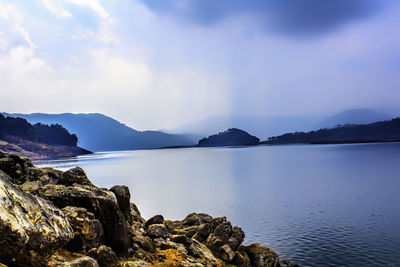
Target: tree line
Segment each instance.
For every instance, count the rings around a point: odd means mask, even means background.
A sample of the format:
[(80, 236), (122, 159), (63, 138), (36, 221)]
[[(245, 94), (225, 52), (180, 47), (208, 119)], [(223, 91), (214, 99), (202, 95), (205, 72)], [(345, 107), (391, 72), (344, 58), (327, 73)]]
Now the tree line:
[(14, 136), (26, 139), (31, 141), (43, 143), (51, 145), (58, 145), (77, 146), (78, 141), (78, 137), (74, 134), (70, 134), (62, 125), (58, 124), (46, 125), (41, 123), (37, 123), (33, 125), (26, 120), (21, 118), (6, 117), (0, 113), (0, 139), (7, 135)]

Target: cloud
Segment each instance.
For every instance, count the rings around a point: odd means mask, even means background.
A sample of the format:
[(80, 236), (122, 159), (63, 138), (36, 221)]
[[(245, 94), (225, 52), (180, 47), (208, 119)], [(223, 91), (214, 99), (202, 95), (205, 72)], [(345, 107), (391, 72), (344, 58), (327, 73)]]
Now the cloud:
[(385, 4), (390, 2), (390, 0), (283, 0), (234, 0), (236, 1), (228, 0), (173, 0), (169, 1), (159, 0), (142, 0), (142, 2), (157, 13), (174, 16), (203, 25), (212, 25), (220, 21), (230, 17), (249, 15), (256, 18), (258, 22), (258, 26), (264, 31), (298, 36), (301, 35), (319, 35), (336, 29), (349, 22), (370, 16), (378, 12)]
[[(23, 23), (24, 18), (23, 14), (20, 12), (16, 6), (10, 3), (0, 0), (0, 23), (1, 29), (3, 29), (7, 32), (9, 36), (12, 36), (13, 42), (17, 41), (22, 38), (25, 42), (27, 44), (32, 48), (36, 48), (37, 46), (32, 40), (29, 34), (25, 28)], [(3, 41), (3, 47), (4, 45), (4, 39)]]
[(55, 15), (62, 18), (68, 18), (72, 17), (72, 14), (70, 12), (63, 8), (60, 2), (52, 0), (42, 0), (43, 5), (51, 12)]

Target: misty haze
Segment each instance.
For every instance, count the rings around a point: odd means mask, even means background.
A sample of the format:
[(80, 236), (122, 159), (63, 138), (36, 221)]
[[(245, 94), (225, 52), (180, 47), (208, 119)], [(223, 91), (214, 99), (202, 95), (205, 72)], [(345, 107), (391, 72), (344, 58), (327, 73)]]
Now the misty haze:
[(0, 0), (0, 234), (0, 266), (256, 266), (400, 266), (400, 179), (400, 3), (390, 0), (235, 0), (43, 0), (21, 1)]

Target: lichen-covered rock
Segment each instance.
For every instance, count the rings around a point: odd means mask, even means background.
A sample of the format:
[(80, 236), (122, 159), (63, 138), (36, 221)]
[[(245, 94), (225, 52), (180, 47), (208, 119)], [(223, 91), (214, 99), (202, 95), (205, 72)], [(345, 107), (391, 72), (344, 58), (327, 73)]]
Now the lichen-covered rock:
[(130, 202), (131, 217), (133, 221), (133, 222), (137, 222), (143, 224), (145, 221), (146, 220), (142, 217), (140, 212), (136, 205), (137, 204), (131, 203)]
[(95, 259), (98, 263), (100, 267), (118, 267), (122, 266), (120, 264), (117, 256), (111, 248), (103, 245), (99, 246), (101, 247), (91, 249), (88, 253), (88, 257), (89, 256)]
[(69, 264), (70, 267), (101, 267), (96, 260), (90, 257), (86, 256), (79, 258), (72, 261)]
[(251, 264), (251, 266), (260, 267), (278, 267), (280, 266), (279, 262), (279, 258), (276, 252), (270, 248), (257, 243), (255, 243), (246, 247), (246, 252), (249, 257)]
[(57, 183), (58, 184), (64, 185), (66, 186), (70, 186), (76, 183), (76, 184), (85, 185), (89, 185), (93, 186), (93, 185), (82, 168), (78, 167), (75, 167), (64, 172), (59, 179)]
[(68, 221), (60, 210), (45, 200), (27, 193), (24, 193), (10, 182), (11, 178), (0, 170), (0, 258), (5, 264), (19, 265), (44, 266), (55, 250), (63, 246), (74, 237), (73, 231)]
[(9, 153), (4, 152), (0, 151), (0, 170), (9, 176), (9, 178), (13, 184), (22, 184), (26, 181), (30, 179), (28, 175), (28, 168), (33, 166), (32, 162), (28, 158)]
[(283, 259), (284, 260), (280, 260), (280, 267), (299, 267), (299, 265), (289, 260)]
[(91, 186), (74, 184), (73, 186), (55, 185), (46, 185), (39, 189), (39, 195), (53, 202), (57, 207), (62, 208), (69, 206), (82, 207), (93, 213), (103, 226), (104, 234), (105, 244), (111, 247), (116, 253), (123, 254), (127, 253), (130, 245), (130, 238), (127, 230), (125, 218), (120, 210), (116, 199), (114, 193), (107, 190)]
[(165, 238), (168, 236), (168, 232), (164, 224), (153, 224), (149, 226), (146, 231), (149, 236), (157, 238), (158, 237)]
[(245, 250), (246, 250), (246, 247), (242, 245), (241, 244), (235, 253), (235, 256), (232, 263), (237, 266), (240, 267), (250, 267), (250, 260)]
[(147, 228), (151, 225), (154, 224), (163, 224), (164, 222), (164, 217), (161, 215), (156, 215), (152, 217), (148, 220), (146, 222), (144, 226), (146, 228)]
[(103, 235), (103, 228), (99, 220), (95, 218), (94, 214), (88, 211), (84, 208), (68, 206), (62, 209), (74, 231), (74, 239), (69, 242), (67, 246), (71, 251), (75, 251), (88, 250), (92, 248), (97, 247), (101, 244), (101, 240)]
[(232, 250), (228, 244), (226, 244), (220, 247), (220, 254), (219, 252), (221, 259), (223, 259), (224, 261), (231, 262), (234, 258), (235, 254), (233, 250)]
[(128, 222), (130, 222), (132, 218), (131, 212), (130, 197), (131, 197), (129, 188), (127, 186), (121, 185), (116, 185), (111, 188), (110, 191), (114, 193), (116, 197), (118, 205), (125, 218)]

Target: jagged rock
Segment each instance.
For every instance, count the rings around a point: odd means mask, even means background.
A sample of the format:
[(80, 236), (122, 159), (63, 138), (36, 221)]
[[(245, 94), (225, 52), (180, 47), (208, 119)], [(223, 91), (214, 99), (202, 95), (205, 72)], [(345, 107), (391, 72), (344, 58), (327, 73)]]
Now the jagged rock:
[(103, 228), (99, 220), (95, 218), (94, 214), (88, 211), (84, 208), (73, 207), (71, 206), (67, 206), (62, 209), (74, 231), (74, 239), (68, 243), (67, 247), (72, 251), (88, 250), (95, 247), (99, 247), (103, 234)]
[(291, 260), (282, 259), (284, 260), (280, 260), (280, 267), (299, 267), (299, 265), (290, 261)]
[(257, 243), (255, 243), (246, 247), (246, 252), (250, 260), (251, 264), (251, 266), (260, 267), (264, 266), (265, 267), (279, 267), (279, 258), (276, 252), (270, 248)]
[(166, 238), (168, 236), (168, 232), (164, 224), (153, 224), (149, 226), (146, 231), (149, 236), (157, 238), (158, 237)]
[(185, 226), (189, 226), (198, 225), (211, 222), (212, 218), (210, 215), (203, 213), (190, 213), (182, 222), (184, 227)]
[(93, 185), (82, 168), (78, 167), (75, 167), (64, 172), (59, 179), (57, 183), (62, 185), (69, 186), (73, 185), (74, 183), (82, 185), (89, 185), (93, 186)]
[(88, 253), (88, 257), (89, 256), (95, 259), (98, 263), (100, 267), (119, 267), (121, 266), (119, 262), (118, 258), (114, 251), (109, 247), (102, 245), (100, 247), (91, 249)]
[(79, 258), (72, 261), (69, 264), (70, 267), (101, 267), (96, 260), (90, 257), (86, 256)]
[(120, 185), (116, 185), (111, 188), (110, 191), (114, 193), (116, 197), (118, 204), (119, 207), (125, 218), (128, 222), (130, 222), (132, 218), (130, 200), (131, 195), (130, 194), (129, 188), (126, 186)]
[(170, 240), (161, 238), (155, 238), (154, 240), (153, 238), (153, 242), (155, 246), (155, 247), (161, 250), (166, 250), (170, 249), (171, 250), (178, 251), (179, 253), (186, 254), (187, 252), (187, 251), (184, 245), (179, 243), (171, 242)]
[(191, 244), (188, 248), (188, 253), (198, 259), (203, 259), (204, 263), (208, 266), (215, 266), (217, 265), (217, 261), (215, 257), (211, 251), (203, 244), (193, 239)]
[(250, 267), (250, 260), (248, 256), (245, 252), (235, 251), (235, 256), (232, 263), (235, 265), (239, 267)]
[(232, 228), (231, 235), (228, 240), (228, 243), (232, 250), (237, 250), (238, 246), (243, 243), (245, 236), (244, 232), (243, 231), (240, 227), (236, 226), (235, 226)]
[(5, 264), (19, 265), (44, 266), (55, 250), (63, 246), (74, 237), (73, 231), (69, 223), (62, 212), (51, 204), (43, 199), (21, 191), (10, 182), (11, 178), (0, 170), (0, 257)]
[(222, 260), (229, 262), (231, 262), (233, 259), (235, 255), (234, 251), (232, 250), (228, 244), (224, 244), (226, 245), (221, 246), (220, 251), (220, 253), (219, 253)]
[(154, 252), (154, 247), (152, 241), (148, 236), (144, 236), (143, 233), (142, 229), (136, 229), (138, 230), (134, 230), (133, 233), (132, 240), (133, 246), (135, 249), (135, 245), (148, 252)]
[(28, 168), (33, 166), (32, 162), (28, 158), (9, 153), (7, 153), (0, 151), (0, 168), (3, 172), (9, 176), (10, 180), (13, 184), (22, 184), (26, 181), (30, 181), (30, 177), (28, 175)]
[(155, 224), (163, 224), (164, 222), (164, 217), (161, 215), (156, 215), (154, 216), (147, 221), (146, 222), (144, 226), (146, 228), (148, 228), (150, 225)]
[(114, 251), (121, 254), (127, 253), (130, 243), (130, 238), (127, 231), (125, 218), (119, 208), (114, 193), (107, 190), (95, 187), (74, 184), (73, 186), (55, 185), (46, 185), (39, 189), (39, 195), (53, 202), (57, 207), (62, 208), (69, 206), (82, 207), (93, 213), (97, 219), (101, 222), (104, 232), (105, 244), (113, 248)]
[(136, 205), (137, 204), (131, 203), (130, 204), (131, 216), (133, 221), (136, 222), (142, 223), (141, 224), (145, 222), (145, 219), (142, 217), (140, 212)]
[(139, 260), (135, 261), (132, 261), (128, 260), (130, 261), (125, 261), (121, 262), (121, 266), (124, 267), (149, 267), (149, 264), (143, 261)]

